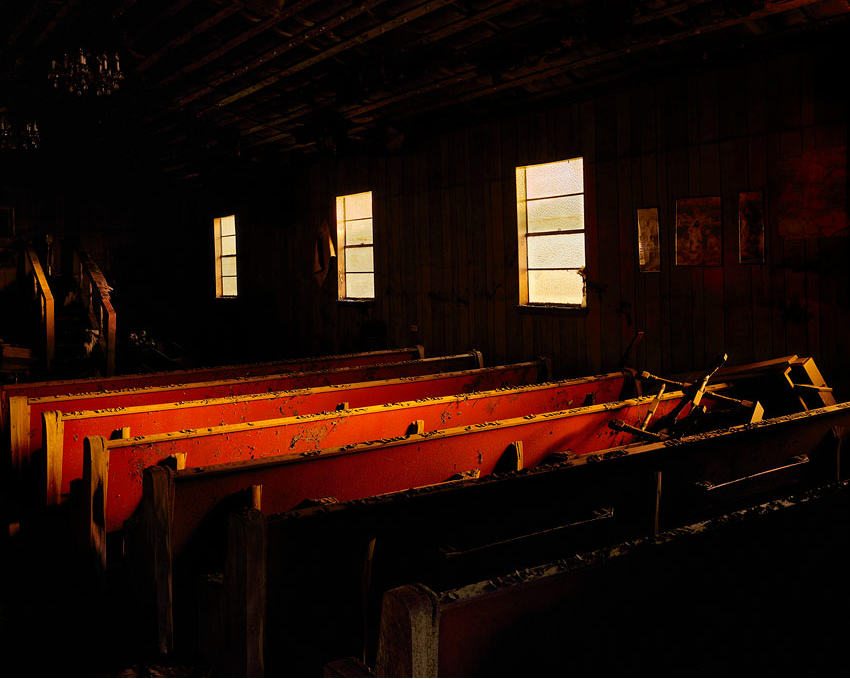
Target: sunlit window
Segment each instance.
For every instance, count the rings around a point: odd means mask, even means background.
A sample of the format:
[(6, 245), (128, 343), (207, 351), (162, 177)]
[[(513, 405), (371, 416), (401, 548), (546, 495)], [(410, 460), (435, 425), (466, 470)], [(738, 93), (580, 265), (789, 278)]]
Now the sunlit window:
[(213, 219), (213, 232), (215, 255), (215, 270), (216, 298), (229, 298), (236, 297), (238, 292), (237, 280), (236, 239), (236, 225), (235, 214)]
[(518, 167), (516, 171), (519, 254), (519, 273), (520, 305), (542, 304), (547, 305), (585, 306), (584, 268), (585, 264), (585, 233), (583, 159), (579, 157), (556, 162)]
[(354, 300), (375, 299), (372, 202), (372, 191), (362, 193), (338, 196), (336, 200), (337, 222), (338, 279), (339, 299), (349, 299)]

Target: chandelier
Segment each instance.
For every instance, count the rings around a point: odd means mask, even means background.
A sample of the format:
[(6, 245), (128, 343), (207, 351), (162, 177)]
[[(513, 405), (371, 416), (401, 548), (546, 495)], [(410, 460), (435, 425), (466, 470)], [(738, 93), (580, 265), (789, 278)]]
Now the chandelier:
[(26, 121), (22, 127), (13, 125), (7, 117), (0, 115), (0, 150), (5, 151), (12, 151), (16, 150), (31, 151), (37, 150), (40, 146), (40, 130), (36, 121)]
[(121, 70), (118, 52), (110, 53), (104, 52), (94, 55), (81, 48), (73, 53), (65, 52), (61, 61), (52, 59), (48, 78), (55, 89), (65, 91), (70, 94), (81, 96), (92, 91), (98, 96), (108, 96), (119, 88), (125, 76)]

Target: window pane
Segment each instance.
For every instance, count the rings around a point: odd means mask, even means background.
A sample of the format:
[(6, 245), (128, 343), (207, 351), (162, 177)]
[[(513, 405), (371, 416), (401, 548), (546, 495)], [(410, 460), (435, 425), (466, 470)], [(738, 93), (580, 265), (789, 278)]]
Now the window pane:
[(347, 248), (345, 252), (345, 266), (347, 272), (374, 272), (373, 247), (362, 247), (360, 248)]
[(350, 220), (368, 218), (372, 218), (372, 191), (362, 193), (349, 195), (345, 196), (345, 217), (346, 221)]
[(235, 235), (236, 231), (235, 222), (235, 215), (229, 215), (220, 219), (221, 236), (231, 236)]
[(233, 255), (228, 257), (223, 257), (221, 260), (221, 274), (224, 276), (236, 276), (237, 273), (236, 268), (236, 259)]
[(574, 304), (579, 305), (583, 303), (583, 279), (576, 270), (563, 270), (561, 271), (528, 271), (529, 303), (554, 304)]
[(236, 255), (236, 236), (224, 236), (221, 240), (221, 252), (222, 256), (231, 255)]
[(527, 241), (528, 269), (555, 268), (582, 268), (585, 264), (584, 233), (576, 234), (550, 235), (543, 236), (528, 237)]
[(223, 296), (237, 296), (237, 277), (222, 277), (222, 292)]
[(345, 225), (346, 245), (372, 244), (372, 219), (363, 219), (365, 220), (347, 221)]
[(527, 202), (527, 228), (528, 232), (584, 229), (584, 195), (566, 197), (535, 200)]
[(528, 199), (583, 192), (583, 161), (581, 157), (568, 160), (526, 167), (526, 184), (527, 188), (526, 195)]
[(346, 296), (349, 298), (374, 298), (374, 274), (368, 273), (356, 273), (354, 274), (346, 274)]

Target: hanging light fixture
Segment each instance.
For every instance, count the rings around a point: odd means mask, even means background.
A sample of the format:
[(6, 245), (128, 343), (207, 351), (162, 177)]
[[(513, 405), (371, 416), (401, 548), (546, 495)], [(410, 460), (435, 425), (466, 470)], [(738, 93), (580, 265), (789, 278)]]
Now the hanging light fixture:
[(56, 90), (60, 90), (76, 96), (82, 96), (92, 91), (98, 96), (107, 96), (119, 89), (124, 77), (117, 52), (102, 52), (93, 56), (84, 47), (72, 52), (65, 52), (61, 60), (52, 60), (48, 75), (48, 79)]
[(4, 115), (0, 115), (0, 151), (13, 151), (17, 150), (30, 151), (38, 150), (41, 142), (38, 123), (34, 120), (26, 121), (22, 127), (16, 126)]

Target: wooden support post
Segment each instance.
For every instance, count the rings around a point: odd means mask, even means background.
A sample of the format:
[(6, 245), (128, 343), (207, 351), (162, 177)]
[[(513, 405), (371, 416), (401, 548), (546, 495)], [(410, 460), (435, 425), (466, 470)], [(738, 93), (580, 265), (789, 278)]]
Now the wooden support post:
[(662, 496), (662, 471), (655, 471), (655, 495), (653, 523), (653, 535), (658, 535), (660, 532), (660, 516)]
[(262, 508), (262, 494), (263, 488), (262, 484), (251, 485), (251, 508), (260, 512)]
[(523, 441), (514, 441), (508, 445), (496, 466), (496, 472), (506, 472), (522, 470), (524, 466), (523, 451)]
[(476, 361), (478, 368), (484, 368), (484, 361), (482, 352), (478, 350), (472, 350), (471, 354), (472, 353)]
[(60, 504), (61, 499), (64, 423), (59, 411), (50, 411), (42, 414), (43, 439), (43, 445), (46, 455), (46, 473), (45, 502), (48, 505)]
[(435, 593), (423, 585), (407, 585), (387, 591), (383, 596), (375, 673), (380, 677), (434, 677), (438, 675), (439, 617), (439, 602)]
[(361, 601), (362, 623), (362, 635), (363, 645), (361, 651), (361, 658), (364, 663), (367, 662), (370, 639), (369, 638), (369, 606), (372, 587), (372, 582), (375, 550), (377, 538), (373, 536), (367, 541), (361, 579)]
[(107, 563), (106, 527), (105, 523), (109, 458), (105, 438), (98, 436), (86, 437), (84, 444), (84, 502), (85, 522), (88, 527), (88, 543), (95, 558), (95, 566), (101, 573), (105, 571)]
[(224, 669), (232, 676), (256, 677), (264, 674), (265, 617), (266, 599), (266, 543), (264, 518), (258, 510), (248, 509), (230, 515), (228, 520), (227, 553), (224, 578), (226, 603), (226, 617), (230, 667)]
[(415, 345), (415, 346), (418, 352), (418, 357), (420, 360), (425, 358), (425, 350), (424, 345), (420, 344)]
[(130, 427), (123, 427), (113, 431), (110, 436), (110, 440), (123, 440), (131, 438)]
[(153, 466), (143, 470), (142, 541), (143, 559), (149, 586), (153, 596), (146, 599), (155, 602), (153, 614), (156, 632), (156, 647), (160, 653), (167, 654), (173, 651), (174, 643), (173, 618), (173, 591), (172, 574), (173, 570), (172, 533), (174, 502), (174, 472), (166, 466)]
[(666, 389), (666, 384), (662, 384), (643, 421), (640, 428), (645, 430), (654, 416), (661, 401), (661, 399)]
[(27, 396), (11, 396), (8, 401), (9, 414), (10, 456), (13, 470), (18, 474), (22, 472), (23, 458), (23, 452), (29, 448), (29, 427), (30, 411)]

